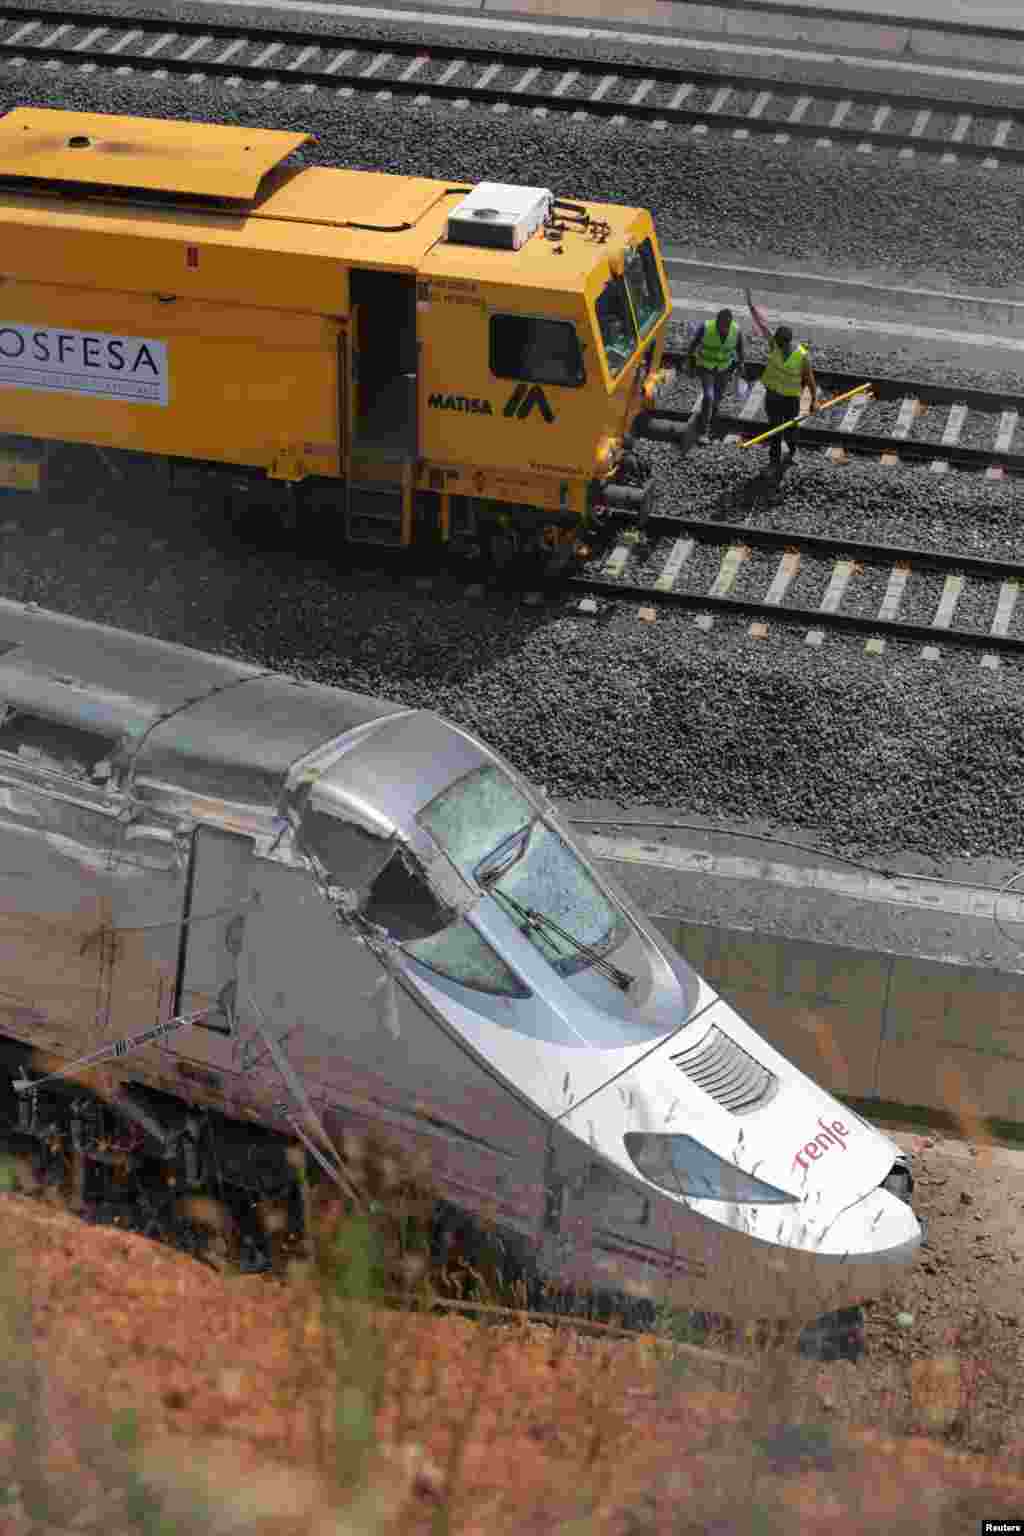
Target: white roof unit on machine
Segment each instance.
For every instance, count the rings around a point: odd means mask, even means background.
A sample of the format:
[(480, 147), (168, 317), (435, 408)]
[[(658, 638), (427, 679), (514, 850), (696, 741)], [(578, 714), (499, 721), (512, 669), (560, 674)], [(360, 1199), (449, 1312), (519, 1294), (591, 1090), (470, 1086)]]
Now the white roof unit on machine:
[(549, 189), (485, 182), (480, 184), (452, 210), (447, 223), (447, 237), (450, 242), (504, 249), (517, 250), (542, 226), (553, 202), (553, 195)]

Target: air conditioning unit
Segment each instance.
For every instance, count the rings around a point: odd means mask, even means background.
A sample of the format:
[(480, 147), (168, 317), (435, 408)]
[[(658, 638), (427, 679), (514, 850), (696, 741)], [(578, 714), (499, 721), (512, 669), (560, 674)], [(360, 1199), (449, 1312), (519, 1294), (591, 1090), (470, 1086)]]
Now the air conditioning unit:
[(447, 222), (447, 238), (449, 242), (500, 249), (517, 250), (542, 226), (552, 204), (553, 194), (547, 189), (486, 182), (480, 184), (452, 210)]

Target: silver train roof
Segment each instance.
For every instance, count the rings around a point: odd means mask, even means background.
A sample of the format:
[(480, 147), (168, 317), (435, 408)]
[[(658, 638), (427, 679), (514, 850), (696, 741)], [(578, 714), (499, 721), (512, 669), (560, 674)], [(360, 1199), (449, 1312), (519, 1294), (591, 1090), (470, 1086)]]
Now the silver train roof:
[(0, 599), (0, 703), (107, 739), (111, 756), (131, 764), (132, 778), (180, 787), (192, 795), (254, 806), (275, 805), (290, 767), (320, 746), (368, 723), (410, 713), (397, 704), (302, 680), (201, 651), (69, 617), (34, 606)]

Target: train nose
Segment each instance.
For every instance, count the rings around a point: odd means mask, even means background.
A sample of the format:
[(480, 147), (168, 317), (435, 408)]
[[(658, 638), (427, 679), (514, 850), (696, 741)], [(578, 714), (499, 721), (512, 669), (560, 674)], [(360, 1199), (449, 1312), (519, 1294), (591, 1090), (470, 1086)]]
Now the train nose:
[(811, 1238), (810, 1245), (821, 1255), (839, 1258), (856, 1255), (879, 1265), (903, 1264), (913, 1256), (923, 1240), (922, 1226), (911, 1206), (903, 1199), (881, 1186), (846, 1209)]
[[(785, 1241), (775, 1246), (771, 1267), (778, 1290), (778, 1305), (804, 1317), (818, 1317), (843, 1307), (860, 1305), (865, 1298), (883, 1294), (915, 1260), (923, 1238), (921, 1226), (909, 1204), (880, 1186), (839, 1212), (831, 1219), (796, 1220)], [(759, 1293), (758, 1306), (764, 1308), (763, 1296)]]

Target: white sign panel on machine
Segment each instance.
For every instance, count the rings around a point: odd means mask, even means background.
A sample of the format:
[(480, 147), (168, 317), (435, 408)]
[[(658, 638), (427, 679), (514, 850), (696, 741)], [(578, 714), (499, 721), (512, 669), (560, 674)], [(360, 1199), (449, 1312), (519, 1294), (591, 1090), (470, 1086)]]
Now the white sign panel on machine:
[(158, 340), (107, 333), (0, 321), (0, 388), (18, 388), (41, 392), (59, 392), (136, 404), (169, 405), (169, 378), (167, 344)]

